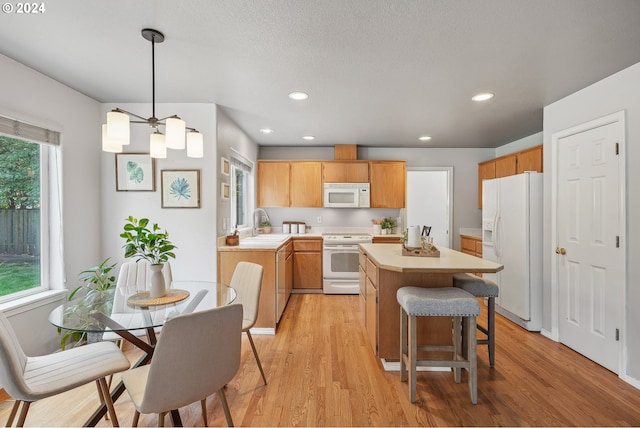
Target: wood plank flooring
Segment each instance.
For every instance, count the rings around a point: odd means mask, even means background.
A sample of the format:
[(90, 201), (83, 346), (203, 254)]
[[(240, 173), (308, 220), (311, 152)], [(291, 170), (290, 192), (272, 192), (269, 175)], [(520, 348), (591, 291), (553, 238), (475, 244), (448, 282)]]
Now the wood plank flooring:
[[(264, 386), (248, 342), (244, 336), (240, 371), (227, 386), (226, 393), (235, 426), (640, 426), (640, 391), (622, 381), (614, 374), (567, 348), (535, 333), (528, 333), (497, 315), (496, 368), (489, 368), (486, 346), (479, 346), (478, 405), (471, 404), (464, 370), (462, 383), (456, 385), (450, 372), (420, 372), (418, 376), (418, 403), (409, 403), (407, 383), (400, 383), (398, 372), (384, 372), (371, 350), (358, 311), (358, 296), (310, 295), (295, 294), (291, 297), (275, 336), (253, 335), (269, 384)], [(26, 426), (80, 426), (91, 413), (98, 401), (94, 384), (32, 404)], [(215, 394), (207, 399), (210, 427), (227, 424), (218, 398)], [(131, 425), (133, 408), (126, 393), (115, 403), (121, 426)], [(180, 409), (185, 426), (203, 426), (199, 403)], [(8, 401), (0, 404), (0, 422), (5, 423), (12, 403)], [(155, 415), (141, 415), (140, 426), (154, 426), (157, 420)], [(136, 351), (127, 350), (131, 360), (135, 359)], [(111, 422), (102, 420), (99, 426), (109, 426)]]

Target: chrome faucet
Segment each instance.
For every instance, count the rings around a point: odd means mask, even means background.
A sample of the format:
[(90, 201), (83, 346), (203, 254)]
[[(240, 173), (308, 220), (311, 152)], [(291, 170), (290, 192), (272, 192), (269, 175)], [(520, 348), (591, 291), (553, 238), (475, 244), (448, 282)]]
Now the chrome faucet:
[(255, 236), (259, 233), (257, 232), (262, 230), (261, 223), (265, 221), (269, 221), (270, 223), (270, 218), (265, 210), (261, 208), (254, 209), (253, 218), (253, 232), (252, 236)]

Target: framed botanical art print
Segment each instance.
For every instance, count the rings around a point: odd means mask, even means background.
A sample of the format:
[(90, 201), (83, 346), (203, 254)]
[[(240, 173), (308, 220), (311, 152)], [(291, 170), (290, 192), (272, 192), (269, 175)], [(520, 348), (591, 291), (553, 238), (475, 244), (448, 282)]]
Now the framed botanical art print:
[(223, 157), (221, 159), (221, 173), (226, 176), (229, 176), (230, 172), (230, 165), (229, 160)]
[(227, 183), (222, 183), (221, 186), (221, 198), (224, 199), (229, 199), (230, 197), (230, 185)]
[(162, 208), (200, 208), (200, 170), (161, 170), (162, 200)]
[(151, 158), (149, 153), (118, 153), (115, 155), (116, 187), (116, 191), (155, 191), (155, 159)]

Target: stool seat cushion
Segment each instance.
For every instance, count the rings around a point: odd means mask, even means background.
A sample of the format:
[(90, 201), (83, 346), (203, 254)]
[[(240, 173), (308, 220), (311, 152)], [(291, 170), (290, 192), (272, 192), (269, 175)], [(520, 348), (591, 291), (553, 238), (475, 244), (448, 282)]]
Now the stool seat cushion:
[(479, 316), (480, 312), (480, 307), (476, 298), (469, 293), (459, 288), (452, 287), (440, 288), (428, 288), (407, 286), (397, 290), (397, 300), (400, 305), (409, 316)]
[(465, 273), (455, 273), (453, 276), (453, 286), (462, 289), (477, 297), (498, 297), (499, 293), (499, 287), (493, 282), (471, 274)]

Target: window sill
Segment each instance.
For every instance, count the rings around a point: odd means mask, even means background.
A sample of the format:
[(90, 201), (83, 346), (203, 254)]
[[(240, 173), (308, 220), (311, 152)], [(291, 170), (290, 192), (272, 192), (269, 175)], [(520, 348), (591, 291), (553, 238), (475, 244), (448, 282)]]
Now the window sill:
[(58, 302), (62, 303), (68, 291), (64, 290), (49, 290), (43, 292), (27, 296), (14, 300), (0, 304), (0, 311), (2, 312), (8, 317), (29, 311), (42, 306)]

